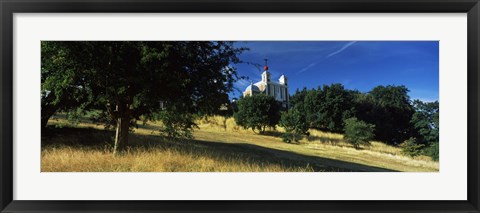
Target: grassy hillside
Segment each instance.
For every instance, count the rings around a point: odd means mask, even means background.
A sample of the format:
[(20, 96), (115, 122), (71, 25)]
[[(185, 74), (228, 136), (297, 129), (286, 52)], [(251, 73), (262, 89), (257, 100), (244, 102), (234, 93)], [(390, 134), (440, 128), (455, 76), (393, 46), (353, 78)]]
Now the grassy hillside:
[[(309, 135), (297, 144), (290, 144), (282, 142), (280, 136), (282, 129), (272, 130), (262, 136), (236, 126), (232, 118), (228, 119), (218, 116), (197, 121), (199, 128), (194, 131), (195, 139), (174, 141), (160, 136), (155, 131), (161, 123), (151, 123), (144, 126), (140, 125), (130, 136), (131, 149), (124, 155), (117, 157), (113, 157), (111, 152), (112, 140), (114, 132), (104, 130), (103, 127), (85, 122), (72, 126), (62, 119), (51, 120), (49, 133), (42, 136), (42, 172), (54, 171), (101, 172), (129, 171), (216, 172), (300, 172), (322, 171), (326, 172), (337, 171), (438, 171), (439, 165), (425, 156), (413, 158), (400, 155), (400, 148), (390, 146), (377, 142), (372, 142), (372, 146), (357, 150), (344, 142), (343, 135), (311, 130)], [(52, 128), (55, 126), (63, 126), (63, 128)]]

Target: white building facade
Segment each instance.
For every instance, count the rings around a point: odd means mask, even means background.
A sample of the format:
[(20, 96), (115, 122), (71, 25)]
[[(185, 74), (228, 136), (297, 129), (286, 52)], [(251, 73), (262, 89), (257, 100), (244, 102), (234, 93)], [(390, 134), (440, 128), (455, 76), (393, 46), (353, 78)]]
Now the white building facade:
[(253, 82), (247, 87), (243, 93), (244, 97), (248, 96), (262, 93), (266, 95), (271, 96), (281, 103), (282, 107), (287, 108), (289, 107), (288, 78), (284, 75), (281, 75), (278, 82), (271, 81), (270, 77), (270, 73), (268, 71), (268, 66), (265, 66), (262, 75), (262, 80), (258, 82), (254, 83)]

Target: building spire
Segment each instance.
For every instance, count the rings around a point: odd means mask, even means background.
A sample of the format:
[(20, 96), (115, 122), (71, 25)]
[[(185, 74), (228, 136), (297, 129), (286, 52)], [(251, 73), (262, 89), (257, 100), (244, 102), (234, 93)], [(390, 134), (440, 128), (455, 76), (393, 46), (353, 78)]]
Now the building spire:
[(268, 71), (268, 59), (264, 59), (265, 61), (264, 71)]

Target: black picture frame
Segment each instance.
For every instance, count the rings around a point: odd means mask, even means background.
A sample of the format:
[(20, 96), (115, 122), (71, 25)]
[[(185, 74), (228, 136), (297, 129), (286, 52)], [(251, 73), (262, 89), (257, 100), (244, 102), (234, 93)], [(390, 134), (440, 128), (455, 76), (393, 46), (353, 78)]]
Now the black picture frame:
[[(0, 149), (0, 212), (191, 212), (480, 212), (479, 203), (479, 122), (479, 74), (480, 56), (479, 51), (480, 39), (479, 35), (480, 5), (478, 0), (314, 0), (231, 0), (227, 1), (217, 0), (87, 0), (83, 1), (73, 0), (0, 0), (1, 24), (0, 90), (1, 104), (0, 134), (1, 138)], [(13, 87), (13, 13), (83, 13), (130, 13), (134, 12), (149, 13), (170, 13), (174, 12), (213, 13), (223, 12), (234, 13), (258, 12), (273, 13), (281, 12), (292, 13), (320, 13), (324, 12), (335, 13), (343, 12), (354, 13), (372, 12), (377, 13), (467, 13), (468, 25), (468, 161), (468, 196), (466, 201), (19, 201), (13, 200), (13, 160), (12, 156), (13, 134)]]

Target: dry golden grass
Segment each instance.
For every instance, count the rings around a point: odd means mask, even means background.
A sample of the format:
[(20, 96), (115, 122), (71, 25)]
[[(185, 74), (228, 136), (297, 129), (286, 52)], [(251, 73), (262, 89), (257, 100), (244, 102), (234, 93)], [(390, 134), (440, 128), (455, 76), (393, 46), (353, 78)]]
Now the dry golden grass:
[(284, 153), (278, 155), (281, 157), (299, 159), (306, 159), (309, 157), (315, 157), (307, 159), (312, 165), (319, 164), (319, 166), (324, 165), (331, 167), (343, 168), (352, 171), (385, 171), (377, 168), (398, 171), (421, 172), (437, 172), (439, 167), (438, 162), (433, 161), (428, 157), (424, 156), (413, 158), (394, 153), (400, 153), (397, 147), (390, 147), (378, 142), (372, 142), (372, 146), (358, 150), (342, 141), (337, 144), (328, 143), (316, 141), (312, 142), (307, 142), (303, 141), (299, 144), (290, 144), (282, 142), (280, 138), (271, 136), (246, 134), (231, 132), (223, 132), (201, 129), (195, 132), (195, 138), (212, 142), (233, 143), (245, 143), (267, 148), (271, 150), (286, 151), (292, 155)]
[(252, 151), (249, 147), (235, 146), (209, 143), (202, 141), (186, 140), (180, 141), (172, 140), (156, 135), (151, 128), (137, 128), (134, 134), (130, 134), (129, 139), (132, 146), (126, 153), (114, 157), (112, 153), (111, 140), (114, 132), (104, 130), (103, 126), (85, 123), (80, 123), (73, 128), (63, 119), (49, 121), (51, 125), (64, 126), (60, 129), (53, 129), (49, 136), (42, 139), (42, 172), (310, 172), (315, 170), (306, 162), (294, 162), (277, 159), (271, 155), (257, 151)]
[(246, 130), (241, 127), (237, 125), (233, 117), (215, 116), (207, 116), (209, 117), (204, 117), (197, 120), (197, 122), (196, 122), (200, 129), (221, 130), (230, 132), (245, 133), (252, 133), (254, 132), (250, 130)]
[[(311, 143), (318, 144), (316, 143), (324, 144), (328, 144), (341, 147), (347, 147), (351, 148), (352, 146), (344, 140), (342, 134), (326, 132), (321, 131), (312, 129), (309, 130), (310, 135), (301, 141), (307, 143)], [(375, 152), (386, 153), (396, 155), (401, 155), (401, 148), (385, 144), (381, 142), (376, 141), (372, 141), (370, 146), (363, 147), (363, 149)]]
[[(107, 137), (92, 135), (97, 141), (100, 137), (100, 144), (108, 144), (103, 146), (85, 146), (75, 145), (94, 139), (82, 137), (91, 133), (48, 138), (42, 141), (42, 171), (96, 171), (100, 172), (131, 171), (139, 171), (143, 172), (154, 171), (201, 172), (288, 172), (325, 171), (391, 171), (434, 172), (439, 170), (438, 163), (425, 156), (413, 158), (401, 155), (400, 148), (373, 141), (371, 146), (358, 150), (354, 148), (343, 140), (343, 135), (315, 130), (310, 130), (310, 136), (306, 137), (296, 144), (290, 144), (282, 142), (280, 135), (283, 130), (279, 128), (268, 132), (264, 135), (255, 134), (250, 130), (246, 130), (237, 126), (232, 118), (226, 118), (218, 116), (197, 120), (199, 128), (194, 131), (195, 140), (172, 141), (158, 136), (154, 131), (161, 123), (149, 123), (147, 127), (140, 125), (130, 137), (133, 148), (123, 156), (113, 157), (110, 149), (112, 133)], [(103, 134), (103, 126), (86, 123), (82, 123), (69, 130), (88, 129)], [(64, 120), (58, 119), (48, 123), (68, 126)]]
[(266, 165), (261, 162), (256, 162), (252, 160), (246, 161), (241, 157), (233, 157), (220, 160), (207, 151), (202, 154), (193, 154), (180, 149), (163, 149), (160, 147), (147, 149), (143, 148), (139, 148), (130, 151), (120, 156), (114, 157), (111, 152), (83, 147), (59, 146), (61, 147), (48, 147), (42, 150), (42, 172), (142, 172), (303, 172), (314, 171), (308, 165), (304, 167), (290, 167), (279, 164), (270, 164)]

